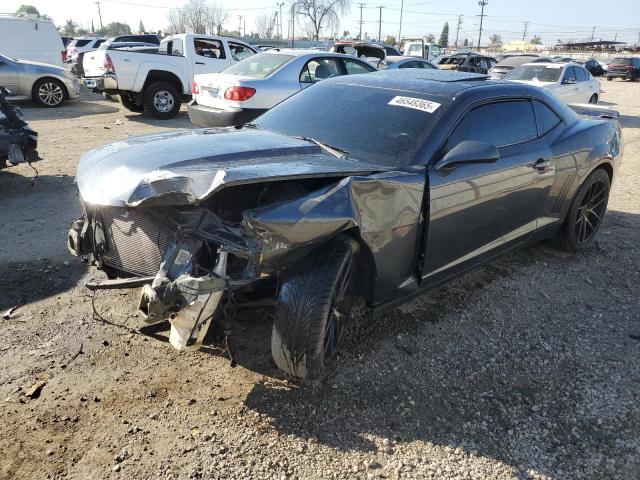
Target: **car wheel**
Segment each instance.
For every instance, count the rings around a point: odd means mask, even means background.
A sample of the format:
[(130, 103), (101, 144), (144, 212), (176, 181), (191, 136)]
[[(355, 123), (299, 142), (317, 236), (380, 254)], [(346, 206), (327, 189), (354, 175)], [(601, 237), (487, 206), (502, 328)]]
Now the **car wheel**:
[(181, 102), (180, 95), (176, 88), (172, 84), (164, 82), (158, 82), (152, 84), (145, 89), (143, 96), (143, 103), (145, 111), (154, 117), (160, 119), (168, 119), (173, 118), (179, 113)]
[(610, 180), (608, 174), (602, 169), (597, 169), (586, 179), (576, 195), (559, 234), (560, 243), (563, 249), (572, 252), (576, 252), (588, 246), (595, 236), (600, 227), (606, 212), (610, 189)]
[(611, 77), (607, 77), (607, 81), (611, 81), (614, 79)]
[(593, 94), (590, 98), (588, 102), (590, 104), (597, 104), (598, 102), (598, 96), (597, 94)]
[(120, 94), (120, 99), (123, 106), (130, 111), (135, 112), (140, 112), (140, 113), (144, 111), (144, 106), (136, 104), (135, 102), (129, 94)]
[(350, 283), (358, 246), (356, 241), (348, 237), (341, 236), (327, 243), (298, 266), (296, 273), (282, 284), (279, 295), (278, 305), (272, 331), (271, 346), (273, 359), (279, 368), (287, 373), (300, 379), (311, 380), (319, 378), (328, 364), (334, 359), (344, 339), (344, 327), (350, 317), (353, 298), (350, 292)]
[(57, 107), (62, 104), (66, 97), (66, 90), (63, 84), (58, 80), (51, 78), (46, 78), (38, 80), (34, 85), (32, 92), (32, 97), (35, 102), (44, 107), (50, 108)]

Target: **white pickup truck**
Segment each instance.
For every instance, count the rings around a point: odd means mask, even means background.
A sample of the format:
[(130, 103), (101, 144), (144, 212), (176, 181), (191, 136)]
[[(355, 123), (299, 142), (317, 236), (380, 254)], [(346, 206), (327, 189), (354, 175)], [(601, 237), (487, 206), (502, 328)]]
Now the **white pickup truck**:
[(113, 95), (119, 94), (123, 105), (131, 111), (147, 113), (159, 119), (171, 119), (179, 113), (181, 103), (190, 99), (193, 76), (202, 73), (216, 73), (239, 61), (252, 55), (257, 52), (255, 48), (239, 40), (222, 37), (192, 34), (179, 34), (165, 38), (161, 42), (157, 53), (143, 53), (121, 50), (108, 50), (104, 55), (104, 72), (99, 77), (85, 78), (85, 84), (96, 91)]

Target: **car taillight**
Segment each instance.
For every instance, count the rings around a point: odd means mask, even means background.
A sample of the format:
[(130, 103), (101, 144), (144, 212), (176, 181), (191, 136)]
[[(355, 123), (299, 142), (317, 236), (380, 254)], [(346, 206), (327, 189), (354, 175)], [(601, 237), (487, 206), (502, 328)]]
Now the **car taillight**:
[(199, 94), (199, 88), (198, 84), (194, 81), (192, 81), (192, 85), (191, 92), (193, 95)]
[(115, 73), (115, 69), (112, 61), (109, 55), (107, 53), (105, 56), (104, 65), (105, 71), (109, 73)]
[(67, 60), (67, 54), (66, 50), (62, 50), (64, 51), (61, 51), (62, 62), (65, 63)]
[(249, 87), (233, 86), (235, 87), (230, 87), (225, 91), (224, 96), (225, 100), (241, 101), (245, 101), (249, 99), (256, 93), (256, 89)]

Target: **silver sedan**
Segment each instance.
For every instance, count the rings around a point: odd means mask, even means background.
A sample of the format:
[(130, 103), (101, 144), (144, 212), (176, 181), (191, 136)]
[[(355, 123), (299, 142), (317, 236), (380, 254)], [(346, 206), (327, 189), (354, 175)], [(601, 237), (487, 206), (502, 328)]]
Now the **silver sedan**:
[(30, 99), (45, 107), (57, 107), (68, 99), (77, 98), (79, 94), (80, 84), (73, 74), (68, 69), (43, 63), (11, 59), (0, 54), (0, 85), (8, 89), (11, 93), (10, 99)]
[(360, 59), (346, 54), (318, 51), (286, 49), (274, 49), (258, 53), (241, 61), (219, 73), (195, 75), (192, 87), (193, 101), (187, 106), (191, 122), (203, 127), (220, 127), (246, 124), (286, 98), (325, 79), (343, 75), (362, 74), (376, 71), (375, 67)]

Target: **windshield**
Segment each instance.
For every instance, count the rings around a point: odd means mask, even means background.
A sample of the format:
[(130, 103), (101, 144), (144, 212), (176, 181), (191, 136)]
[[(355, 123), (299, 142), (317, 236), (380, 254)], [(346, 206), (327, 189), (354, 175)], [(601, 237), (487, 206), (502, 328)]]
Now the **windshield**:
[(610, 64), (613, 65), (630, 65), (631, 63), (631, 59), (627, 58), (614, 58), (611, 62)]
[(558, 81), (563, 70), (563, 65), (522, 65), (514, 69), (503, 78), (506, 80), (513, 80), (534, 81), (546, 83), (552, 83)]
[(223, 73), (228, 74), (258, 78), (265, 78), (293, 58), (293, 56), (274, 53), (265, 53), (258, 53), (239, 62), (234, 64), (223, 71)]
[(291, 136), (311, 138), (347, 153), (349, 159), (386, 166), (397, 166), (409, 164), (442, 113), (442, 98), (426, 94), (340, 83), (329, 82), (319, 83), (291, 97), (259, 117), (254, 123), (260, 128)]

